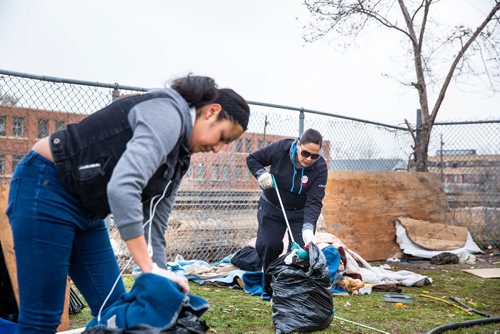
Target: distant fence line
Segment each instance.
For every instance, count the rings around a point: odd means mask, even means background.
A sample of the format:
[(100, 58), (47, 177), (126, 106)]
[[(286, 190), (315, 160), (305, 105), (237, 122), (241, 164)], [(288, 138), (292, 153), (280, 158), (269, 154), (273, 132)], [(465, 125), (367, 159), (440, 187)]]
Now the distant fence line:
[[(252, 112), (247, 132), (219, 154), (193, 154), (191, 167), (181, 186), (168, 231), (168, 259), (180, 253), (183, 257), (215, 261), (237, 250), (256, 234), (256, 204), (259, 194), (257, 185), (245, 166), (245, 157), (251, 152), (279, 138), (298, 137), (306, 128), (315, 128), (323, 134), (326, 143), (323, 153), (330, 170), (403, 171), (408, 169), (408, 160), (412, 152), (412, 138), (407, 128), (304, 108), (250, 101)], [(148, 88), (50, 77), (0, 70), (0, 181), (7, 182), (16, 163), (38, 139), (105, 106), (121, 96), (146, 92)], [(500, 120), (435, 123), (429, 147), (430, 171), (440, 175), (452, 207), (470, 210), (477, 207), (498, 210), (500, 194)], [(118, 239), (116, 232), (112, 227), (112, 238)], [(119, 253), (127, 253), (121, 243)]]

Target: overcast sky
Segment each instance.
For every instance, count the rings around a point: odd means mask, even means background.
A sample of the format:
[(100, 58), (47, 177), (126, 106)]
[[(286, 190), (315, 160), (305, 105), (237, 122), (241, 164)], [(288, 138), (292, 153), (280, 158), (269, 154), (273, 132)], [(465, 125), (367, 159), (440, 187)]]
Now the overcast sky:
[[(233, 88), (248, 100), (300, 107), (399, 125), (405, 117), (413, 122), (418, 104), (417, 96), (413, 89), (402, 86), (393, 79), (382, 76), (382, 73), (394, 74), (405, 70), (396, 55), (400, 37), (383, 29), (380, 33), (371, 32), (360, 39), (355, 47), (346, 51), (338, 49), (332, 41), (327, 39), (312, 44), (303, 42), (303, 25), (308, 22), (301, 0), (147, 0), (139, 1), (115, 0), (0, 0), (0, 69), (66, 78), (145, 87), (162, 87), (166, 81), (190, 73), (213, 76), (220, 86)], [(451, 85), (437, 120), (500, 119), (500, 95), (478, 90), (472, 93)], [(492, 6), (493, 0), (447, 0), (454, 8), (453, 17), (479, 23)]]

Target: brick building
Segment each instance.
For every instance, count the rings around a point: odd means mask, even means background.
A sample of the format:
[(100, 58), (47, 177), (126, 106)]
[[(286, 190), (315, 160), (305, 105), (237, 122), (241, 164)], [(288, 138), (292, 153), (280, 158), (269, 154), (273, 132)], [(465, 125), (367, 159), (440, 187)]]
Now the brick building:
[(428, 156), (428, 166), (429, 172), (440, 174), (444, 185), (444, 189), (452, 206), (477, 206), (500, 207), (500, 155), (485, 155), (477, 154), (475, 150), (438, 150), (435, 156)]
[(25, 108), (5, 106), (0, 106), (0, 183), (6, 183), (10, 178), (15, 167), (19, 161), (28, 151), (39, 138), (42, 138), (55, 131), (65, 127), (69, 123), (79, 122), (85, 115)]
[[(181, 190), (188, 191), (211, 190), (232, 190), (239, 191), (256, 190), (256, 182), (246, 167), (246, 158), (248, 154), (272, 142), (286, 137), (274, 135), (254, 133), (244, 133), (240, 138), (228, 145), (220, 153), (199, 153), (192, 156), (191, 165), (183, 181)], [(8, 182), (17, 163), (28, 151), (38, 139), (43, 137), (64, 127), (69, 123), (77, 122), (86, 116), (84, 115), (24, 108), (0, 106), (0, 182)], [(330, 161), (330, 143), (325, 140), (324, 144), (325, 160)]]

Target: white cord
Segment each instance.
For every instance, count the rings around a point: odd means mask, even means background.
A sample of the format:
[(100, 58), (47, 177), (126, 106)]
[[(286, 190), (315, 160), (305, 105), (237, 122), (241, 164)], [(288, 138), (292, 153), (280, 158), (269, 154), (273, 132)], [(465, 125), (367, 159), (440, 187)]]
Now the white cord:
[[(165, 197), (167, 190), (171, 183), (171, 179), (165, 187), (163, 192), (160, 198), (154, 203), (155, 200), (159, 195), (153, 197), (150, 202), (150, 213), (149, 218), (143, 225), (143, 229), (149, 223), (148, 232), (148, 240), (147, 244), (149, 257), (153, 257), (152, 236), (152, 221), (158, 205), (161, 200)], [(131, 257), (119, 274), (116, 279), (110, 291), (101, 306), (98, 313), (97, 318), (97, 323), (99, 324), (101, 320), (101, 314), (104, 306), (112, 294), (124, 271), (134, 258)]]
[(386, 334), (390, 334), (390, 333), (374, 328), (366, 325), (345, 319), (339, 317), (335, 315), (334, 318), (338, 319), (342, 321), (344, 321), (355, 324), (359, 326), (364, 327), (368, 329), (369, 329), (382, 333)]
[(283, 205), (280, 195), (275, 178), (272, 176), (273, 177), (273, 181), (279, 201), (284, 217), (288, 228), (289, 234), (291, 238), (292, 243), (296, 243), (295, 242), (291, 228), (287, 218), (286, 212)]
[(143, 224), (143, 228), (144, 227), (149, 224), (148, 231), (148, 252), (151, 257), (153, 256), (152, 237), (152, 221), (153, 219), (158, 205), (165, 196), (168, 189), (171, 183), (171, 179), (165, 187), (163, 192), (160, 198), (153, 204), (154, 200), (158, 197), (158, 195), (154, 196), (151, 200), (150, 205), (150, 212), (149, 219)]
[(132, 258), (130, 258), (126, 265), (125, 265), (120, 273), (117, 277), (110, 292), (105, 299), (100, 308), (98, 314), (97, 319), (97, 323), (99, 324), (101, 320), (101, 314), (104, 306), (110, 297), (114, 290), (122, 275), (124, 271), (128, 266), (132, 260)]

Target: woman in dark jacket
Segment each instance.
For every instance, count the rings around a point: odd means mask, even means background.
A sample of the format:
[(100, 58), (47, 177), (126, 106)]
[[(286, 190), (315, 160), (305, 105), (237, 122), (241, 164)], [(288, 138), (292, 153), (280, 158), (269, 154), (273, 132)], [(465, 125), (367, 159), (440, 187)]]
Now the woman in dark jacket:
[[(263, 263), (264, 273), (271, 262), (276, 259), (283, 250), (283, 244), (282, 239), (287, 228), (286, 223), (273, 183), (274, 178), (284, 206), (294, 240), (301, 246), (315, 241), (314, 235), (317, 221), (321, 212), (327, 179), (327, 164), (321, 155), (322, 141), (322, 136), (317, 130), (309, 129), (297, 140), (288, 139), (277, 141), (249, 155), (246, 160), (249, 170), (257, 179), (260, 186), (263, 190), (259, 201), (257, 218), (259, 223), (257, 235), (256, 248), (258, 254)], [(266, 290), (270, 293), (270, 279), (266, 274), (265, 285)], [(270, 166), (269, 172), (264, 168)]]

